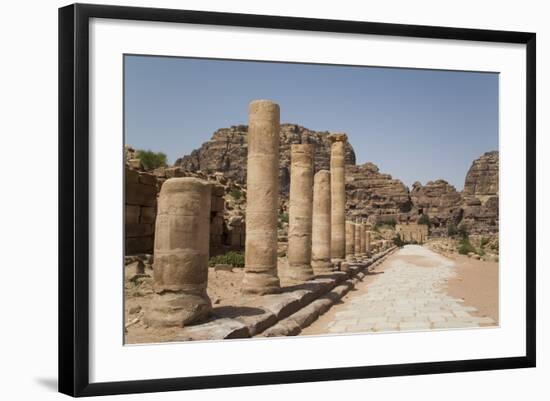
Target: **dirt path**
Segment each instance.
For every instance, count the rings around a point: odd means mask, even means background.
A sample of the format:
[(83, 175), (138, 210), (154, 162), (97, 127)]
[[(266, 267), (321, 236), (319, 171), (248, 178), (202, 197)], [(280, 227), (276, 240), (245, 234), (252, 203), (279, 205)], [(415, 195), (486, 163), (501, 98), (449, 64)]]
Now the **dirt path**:
[[(496, 319), (481, 316), (476, 306), (467, 304), (459, 295), (463, 294), (466, 286), (471, 286), (475, 276), (480, 277), (479, 271), (469, 267), (468, 272), (473, 278), (464, 279), (461, 275), (468, 269), (457, 262), (417, 245), (407, 245), (389, 257), (353, 291), (344, 297), (341, 304), (337, 305), (310, 326), (302, 331), (302, 335), (380, 331), (418, 330), (488, 326), (496, 325)], [(490, 304), (495, 302), (479, 296), (475, 301), (485, 304)], [(485, 281), (495, 279), (490, 275), (485, 274)], [(484, 283), (476, 283), (476, 287)]]

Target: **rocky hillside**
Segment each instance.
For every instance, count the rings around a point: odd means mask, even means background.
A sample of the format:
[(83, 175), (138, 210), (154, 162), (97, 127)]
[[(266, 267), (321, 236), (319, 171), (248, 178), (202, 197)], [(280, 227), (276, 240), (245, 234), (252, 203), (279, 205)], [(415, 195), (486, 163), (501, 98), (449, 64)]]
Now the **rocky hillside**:
[(485, 152), (486, 153), (474, 161), (467, 174), (465, 179), (464, 192), (465, 195), (473, 195), (477, 197), (490, 196), (498, 195), (499, 187), (499, 155), (498, 151)]
[(462, 207), (463, 199), (461, 193), (457, 191), (455, 187), (451, 185), (445, 180), (440, 179), (435, 181), (429, 181), (425, 186), (419, 182), (415, 182), (412, 187), (410, 193), (411, 201), (414, 206), (414, 213), (418, 215), (425, 214), (429, 216), (432, 226), (432, 231), (437, 230), (446, 230), (447, 225), (451, 222), (457, 226), (462, 219), (463, 211)]
[[(242, 184), (246, 183), (247, 162), (247, 141), (248, 125), (239, 125), (217, 130), (209, 141), (205, 142), (200, 148), (193, 151), (188, 155), (176, 160), (175, 165), (189, 171), (201, 171), (208, 174), (216, 172), (222, 172), (228, 178)], [(295, 124), (281, 124), (280, 149), (280, 189), (283, 196), (288, 196), (290, 176), (290, 144), (311, 143), (315, 145), (315, 171), (330, 168), (330, 143), (328, 139), (329, 132), (317, 132)], [(355, 154), (352, 146), (348, 144), (346, 151), (346, 162), (351, 165), (355, 165)]]
[[(480, 234), (498, 232), (498, 220), (499, 156), (498, 151), (487, 152), (473, 162), (465, 178), (465, 189), (461, 192), (444, 180), (440, 179), (423, 184), (416, 181), (410, 189), (398, 179), (379, 171), (378, 167), (372, 163), (355, 165), (356, 158), (352, 145), (348, 143), (346, 151), (346, 190), (348, 195), (346, 207), (351, 218), (363, 217), (374, 223), (393, 219), (397, 222), (416, 221), (422, 214), (430, 217), (432, 235), (445, 235), (449, 223), (467, 225), (469, 232)], [(175, 166), (180, 173), (188, 172), (210, 175), (214, 174), (221, 175), (233, 185), (238, 185), (244, 193), (246, 181), (247, 135), (248, 128), (245, 124), (217, 130), (209, 141), (205, 142), (202, 146), (176, 161)], [(287, 205), (290, 175), (290, 144), (303, 143), (315, 143), (315, 171), (330, 168), (330, 143), (328, 139), (329, 131), (319, 132), (294, 124), (282, 124), (280, 134), (280, 170), (281, 196), (280, 213), (285, 214)], [(245, 205), (240, 203), (235, 209), (242, 215)], [(228, 204), (230, 209), (236, 205)]]
[(400, 180), (392, 178), (390, 174), (384, 174), (379, 172), (379, 168), (373, 163), (366, 163), (362, 165), (357, 165), (347, 166), (346, 171), (346, 184), (347, 202), (346, 206), (351, 216), (368, 218), (372, 222), (376, 222), (376, 218), (386, 218), (390, 215), (398, 220), (400, 215), (408, 213), (411, 209), (412, 205), (408, 189)]

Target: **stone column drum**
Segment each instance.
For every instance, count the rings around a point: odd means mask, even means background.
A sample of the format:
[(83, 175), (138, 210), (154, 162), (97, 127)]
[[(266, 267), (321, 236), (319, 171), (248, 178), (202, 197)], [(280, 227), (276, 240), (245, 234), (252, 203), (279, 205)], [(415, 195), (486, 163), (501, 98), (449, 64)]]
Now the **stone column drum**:
[(331, 205), (330, 172), (327, 170), (320, 170), (314, 175), (313, 196), (313, 210), (312, 233), (312, 260), (311, 262), (314, 273), (317, 275), (327, 274), (333, 272), (333, 267), (331, 261)]
[(356, 219), (355, 225), (354, 246), (354, 250), (355, 256), (362, 256), (361, 243), (361, 219), (357, 218)]
[(346, 247), (346, 258), (348, 258), (354, 256), (355, 250), (355, 225), (353, 222), (346, 220), (345, 224), (346, 232), (346, 243), (345, 241)]
[(278, 292), (280, 288), (280, 283), (277, 273), (277, 231), (279, 180), (279, 150), (280, 110), (277, 104), (268, 100), (253, 100), (249, 106), (247, 177), (246, 237), (245, 248), (245, 272), (241, 291), (246, 294), (265, 294)]
[(287, 273), (287, 277), (290, 282), (299, 283), (312, 279), (314, 275), (311, 264), (312, 242), (312, 215), (313, 193), (313, 145), (309, 144), (293, 144), (291, 147), (291, 170), (289, 198), (289, 217), (288, 248), (287, 252), (289, 268)]
[(331, 234), (331, 258), (336, 261), (345, 259), (345, 205), (346, 201), (345, 186), (345, 146), (347, 139), (346, 133), (335, 133), (328, 136), (331, 143), (331, 149), (330, 169), (331, 173), (331, 223), (332, 227)]
[(154, 297), (151, 308), (147, 310), (144, 319), (145, 323), (153, 327), (165, 327), (182, 326), (204, 319), (211, 310), (211, 302), (206, 292), (208, 276), (210, 213), (211, 205), (211, 185), (205, 181), (195, 178), (170, 178), (162, 185), (158, 199), (158, 210), (156, 220), (153, 278)]
[(361, 254), (364, 255), (365, 255), (366, 239), (366, 226), (364, 220), (361, 220), (360, 227), (360, 244)]

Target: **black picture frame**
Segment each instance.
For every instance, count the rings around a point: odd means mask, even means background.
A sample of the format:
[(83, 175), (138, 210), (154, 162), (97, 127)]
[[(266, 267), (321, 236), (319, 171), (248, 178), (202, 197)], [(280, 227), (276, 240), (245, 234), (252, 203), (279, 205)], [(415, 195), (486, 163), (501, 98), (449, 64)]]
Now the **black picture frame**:
[[(258, 15), (98, 5), (74, 4), (59, 9), (59, 277), (59, 391), (72, 396), (87, 396), (243, 386), (411, 375), (535, 367), (536, 362), (536, 252), (536, 170), (536, 33), (440, 27)], [(526, 44), (526, 184), (526, 234), (526, 352), (524, 356), (515, 357), (388, 365), (222, 375), (95, 383), (89, 382), (89, 265), (89, 181), (89, 130), (89, 82), (88, 78), (89, 44), (89, 20), (94, 17), (100, 18), (247, 27), (411, 37)]]

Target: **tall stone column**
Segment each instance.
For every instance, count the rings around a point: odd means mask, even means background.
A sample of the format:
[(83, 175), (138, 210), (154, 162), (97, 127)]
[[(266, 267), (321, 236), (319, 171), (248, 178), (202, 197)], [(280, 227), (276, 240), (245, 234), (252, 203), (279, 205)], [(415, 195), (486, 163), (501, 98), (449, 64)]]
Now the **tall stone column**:
[(360, 233), (360, 244), (361, 254), (364, 255), (365, 255), (366, 239), (366, 225), (364, 219), (361, 219), (360, 228), (361, 226)]
[(355, 253), (355, 225), (352, 221), (346, 220), (345, 224), (346, 232), (346, 240), (345, 244), (346, 254), (346, 258), (353, 257)]
[(371, 232), (367, 230), (366, 233), (365, 253), (368, 257), (370, 254), (370, 248), (371, 236)]
[(315, 274), (320, 275), (330, 273), (334, 270), (331, 261), (331, 200), (330, 177), (330, 172), (326, 170), (320, 170), (314, 175), (313, 196), (313, 210), (312, 233), (312, 259), (311, 263)]
[(346, 133), (335, 133), (328, 136), (331, 141), (331, 157), (330, 161), (331, 177), (331, 223), (332, 227), (331, 236), (331, 258), (338, 261), (345, 259), (345, 206), (346, 202), (345, 185), (345, 146), (347, 139)]
[(311, 265), (312, 243), (312, 215), (313, 193), (313, 145), (309, 144), (293, 144), (291, 147), (291, 170), (289, 198), (289, 219), (288, 248), (287, 252), (289, 268), (287, 274), (289, 281), (295, 283), (300, 283), (311, 279), (315, 276)]
[(195, 178), (170, 178), (162, 185), (158, 200), (158, 208), (155, 233), (153, 280), (154, 295), (151, 308), (147, 310), (144, 319), (149, 326), (156, 327), (182, 326), (204, 319), (211, 310), (211, 302), (206, 292), (208, 275), (210, 215), (211, 203), (211, 185), (205, 181)]
[(277, 228), (279, 184), (279, 152), (280, 110), (278, 105), (268, 100), (255, 100), (250, 103), (249, 110), (247, 175), (246, 239), (245, 246), (245, 271), (242, 287), (243, 294), (264, 294), (277, 292), (280, 288), (280, 282), (277, 273)]
[(356, 218), (355, 225), (354, 246), (354, 250), (355, 256), (362, 256), (361, 243), (361, 220), (360, 218)]

